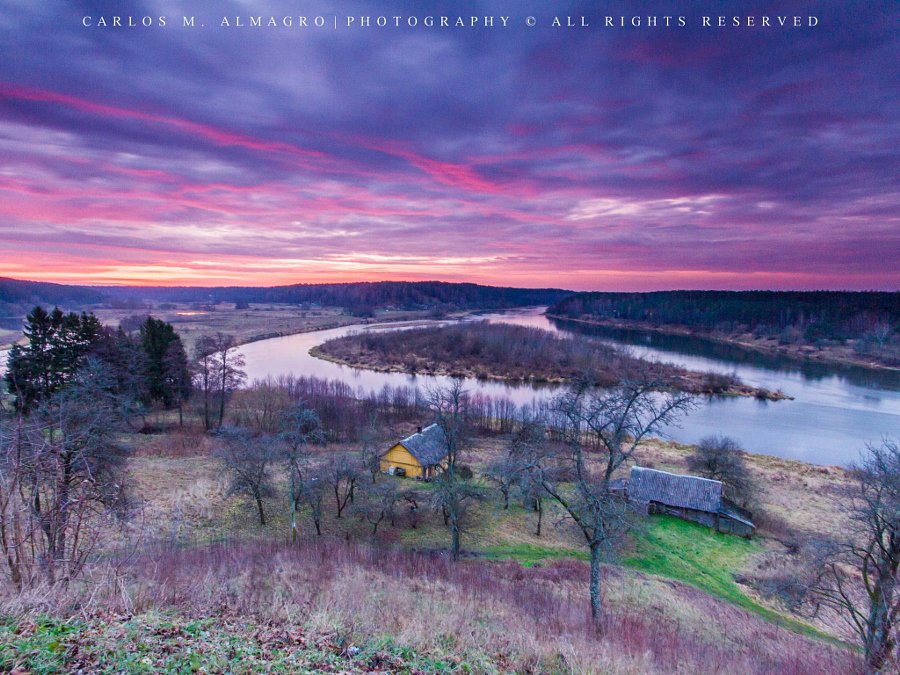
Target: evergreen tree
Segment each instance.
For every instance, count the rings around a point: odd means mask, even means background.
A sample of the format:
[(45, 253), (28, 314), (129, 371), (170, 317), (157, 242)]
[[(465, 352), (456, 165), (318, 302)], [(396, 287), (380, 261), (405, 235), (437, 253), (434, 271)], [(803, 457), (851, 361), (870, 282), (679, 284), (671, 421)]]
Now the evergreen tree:
[(49, 313), (38, 305), (27, 315), (24, 334), (29, 342), (23, 346), (17, 345), (10, 351), (5, 378), (9, 391), (15, 396), (16, 408), (26, 412), (36, 404), (46, 400), (74, 378), (76, 372), (86, 357), (102, 340), (103, 330), (101, 323), (93, 314), (63, 313), (58, 307)]
[(140, 342), (146, 357), (144, 371), (147, 385), (146, 394), (149, 401), (160, 401), (168, 408), (181, 403), (190, 393), (190, 376), (187, 356), (180, 338), (172, 325), (162, 320), (148, 316), (140, 328)]

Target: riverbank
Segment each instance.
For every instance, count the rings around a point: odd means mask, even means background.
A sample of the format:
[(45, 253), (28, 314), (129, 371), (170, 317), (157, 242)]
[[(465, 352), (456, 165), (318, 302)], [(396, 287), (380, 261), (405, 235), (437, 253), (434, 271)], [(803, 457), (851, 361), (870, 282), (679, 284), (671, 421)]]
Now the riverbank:
[(637, 359), (611, 347), (590, 340), (560, 339), (543, 329), (503, 324), (471, 324), (431, 327), (400, 333), (357, 333), (333, 339), (309, 349), (310, 355), (333, 363), (377, 372), (462, 377), (513, 383), (561, 385), (590, 373), (596, 386), (613, 386), (625, 380), (637, 377), (650, 377), (663, 383), (665, 387), (700, 395), (753, 397), (761, 400), (776, 401), (791, 398), (782, 392), (747, 385), (731, 375), (693, 371), (669, 364)]
[(828, 365), (857, 367), (875, 371), (900, 373), (900, 367), (893, 366), (859, 356), (850, 345), (829, 345), (817, 346), (806, 344), (780, 344), (776, 338), (757, 337), (748, 332), (731, 336), (717, 334), (700, 329), (679, 325), (671, 325), (661, 326), (645, 322), (614, 319), (595, 319), (575, 318), (547, 313), (546, 317), (557, 321), (625, 330), (636, 330), (659, 334), (694, 338), (744, 349), (753, 352), (790, 358), (799, 362), (809, 361)]

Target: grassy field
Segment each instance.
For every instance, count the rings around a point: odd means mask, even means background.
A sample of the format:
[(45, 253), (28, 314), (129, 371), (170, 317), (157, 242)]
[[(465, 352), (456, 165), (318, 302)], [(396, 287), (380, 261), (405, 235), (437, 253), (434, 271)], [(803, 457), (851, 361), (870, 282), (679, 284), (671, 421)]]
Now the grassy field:
[(395, 548), (372, 547), (329, 538), (300, 545), (246, 542), (187, 548), (151, 548), (115, 567), (115, 581), (98, 573), (65, 589), (47, 589), (6, 601), (0, 607), (0, 669), (16, 672), (239, 672), (596, 673), (649, 674), (679, 672), (753, 674), (847, 673), (857, 668), (855, 655), (775, 626), (755, 615), (687, 585), (613, 567), (606, 569), (605, 620), (598, 626), (591, 621), (585, 602), (586, 564), (569, 558), (526, 568), (515, 563), (472, 560), (454, 564), (444, 556), (411, 553)]
[(763, 545), (758, 541), (751, 541), (713, 531), (696, 523), (686, 522), (671, 516), (658, 515), (650, 518), (645, 526), (634, 538), (634, 551), (621, 561), (626, 567), (650, 574), (685, 582), (758, 615), (766, 620), (795, 632), (817, 638), (836, 642), (834, 637), (811, 625), (764, 605), (752, 597), (734, 579), (746, 567), (752, 555), (762, 553)]
[[(708, 528), (661, 515), (647, 519), (632, 535), (632, 546), (622, 553), (621, 563), (629, 569), (687, 583), (776, 624), (807, 635), (820, 636), (834, 627), (822, 622), (813, 627), (785, 612), (783, 607), (759, 597), (753, 588), (735, 579), (764, 579), (791, 561), (789, 539), (803, 535), (797, 523), (811, 529), (841, 526), (829, 499), (846, 480), (843, 470), (753, 456), (748, 459), (760, 489), (760, 507), (767, 512), (792, 508), (792, 524), (775, 518), (772, 531), (762, 527), (762, 536), (751, 541), (712, 532)], [(259, 528), (252, 503), (226, 495), (226, 480), (210, 455), (211, 441), (202, 435), (178, 442), (176, 435), (143, 437), (131, 470), (142, 498), (141, 520), (147, 537), (206, 542), (251, 537), (288, 537), (290, 516), (282, 498), (267, 501), (268, 528)], [(527, 568), (565, 558), (588, 559), (581, 535), (555, 504), (546, 501), (542, 535), (535, 535), (536, 515), (514, 499), (506, 510), (496, 496), (472, 505), (463, 539), (464, 554), (470, 559), (513, 560)], [(386, 522), (379, 530), (378, 541), (426, 552), (446, 550), (449, 538), (439, 513), (429, 507), (430, 485), (382, 475), (378, 481), (395, 481), (399, 490), (414, 490), (420, 506), (414, 524), (406, 510), (399, 507), (394, 527)], [(352, 513), (336, 520), (330, 496), (325, 502), (324, 536), (365, 541), (372, 540), (371, 527)], [(689, 447), (655, 441), (640, 448), (640, 463), (683, 472)], [(479, 437), (471, 457), (476, 474), (503, 448), (502, 438)], [(311, 520), (302, 517), (300, 534), (302, 539), (316, 539)], [(368, 477), (360, 485), (360, 499), (364, 500)], [(326, 447), (319, 451), (323, 456), (340, 448)]]
[[(808, 624), (757, 592), (752, 581), (791, 558), (783, 540), (799, 530), (782, 522), (751, 542), (668, 517), (652, 517), (631, 535), (631, 544), (604, 571), (604, 602), (608, 615), (599, 639), (587, 613), (587, 552), (580, 535), (558, 509), (547, 502), (541, 537), (535, 534), (535, 514), (513, 498), (505, 510), (496, 494), (474, 505), (463, 538), (464, 560), (454, 566), (445, 555), (450, 539), (439, 512), (429, 506), (430, 484), (387, 476), (377, 478), (416, 493), (420, 507), (414, 519), (403, 507), (373, 535), (370, 525), (350, 510), (337, 520), (331, 496), (326, 497), (322, 537), (317, 537), (307, 513), (302, 514), (299, 546), (289, 545), (289, 517), (282, 475), (275, 475), (280, 489), (265, 503), (269, 525), (260, 528), (252, 502), (227, 494), (227, 480), (212, 453), (217, 441), (195, 429), (131, 436), (135, 507), (132, 519), (104, 535), (104, 551), (86, 579), (65, 590), (43, 589), (24, 596), (0, 598), (0, 671), (47, 672), (82, 669), (92, 672), (272, 672), (388, 672), (841, 673), (853, 671), (856, 657), (839, 643), (833, 627), (825, 623)], [(759, 504), (765, 511), (794, 506), (791, 523), (812, 528), (841, 527), (827, 500), (847, 481), (842, 470), (750, 455), (748, 464), (761, 485)], [(639, 463), (683, 472), (690, 447), (654, 441), (640, 448)], [(505, 447), (501, 436), (478, 436), (467, 460), (477, 474)], [(317, 449), (320, 457), (349, 447), (341, 445)], [(356, 499), (364, 503), (369, 478), (363, 479)]]
[[(126, 317), (140, 317), (149, 314), (170, 323), (175, 327), (189, 351), (200, 336), (221, 332), (234, 336), (239, 343), (246, 343), (267, 338), (338, 327), (346, 325), (391, 321), (415, 320), (430, 316), (427, 311), (394, 311), (378, 310), (372, 318), (355, 317), (341, 308), (327, 307), (302, 308), (296, 305), (280, 304), (251, 304), (248, 309), (236, 309), (233, 304), (204, 305), (195, 303), (165, 303), (165, 309), (120, 309), (98, 308), (91, 311), (106, 325), (117, 327)], [(0, 330), (0, 349), (4, 349), (22, 339), (22, 331)]]

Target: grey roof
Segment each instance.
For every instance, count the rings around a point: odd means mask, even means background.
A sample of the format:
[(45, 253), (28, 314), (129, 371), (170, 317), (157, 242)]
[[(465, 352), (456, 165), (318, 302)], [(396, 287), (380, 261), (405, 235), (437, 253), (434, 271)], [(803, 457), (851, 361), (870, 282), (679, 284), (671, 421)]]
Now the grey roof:
[(442, 428), (435, 423), (399, 442), (405, 448), (425, 467), (436, 465), (444, 459), (448, 452), (445, 435)]
[(656, 502), (675, 507), (716, 513), (722, 511), (722, 482), (693, 476), (675, 474), (662, 471), (634, 466), (631, 471), (628, 487), (628, 496), (630, 500), (646, 503)]

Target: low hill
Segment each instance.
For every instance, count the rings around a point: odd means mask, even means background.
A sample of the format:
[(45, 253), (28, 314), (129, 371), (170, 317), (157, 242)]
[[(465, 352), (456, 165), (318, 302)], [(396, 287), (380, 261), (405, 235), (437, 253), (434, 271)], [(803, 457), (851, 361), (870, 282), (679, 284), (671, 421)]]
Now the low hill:
[(528, 289), (435, 281), (413, 282), (382, 281), (326, 284), (302, 284), (268, 287), (225, 287), (203, 288), (181, 287), (113, 287), (101, 289), (107, 297), (120, 300), (141, 299), (163, 302), (213, 302), (282, 303), (296, 304), (309, 303), (346, 308), (352, 310), (390, 306), (403, 309), (427, 309), (437, 307), (464, 309), (496, 309), (521, 306), (552, 304), (571, 294), (571, 291), (556, 289)]
[(87, 305), (105, 303), (118, 306), (137, 305), (143, 302), (261, 303), (316, 304), (358, 311), (389, 307), (401, 309), (498, 309), (512, 307), (553, 304), (573, 292), (560, 289), (528, 289), (435, 281), (413, 282), (397, 282), (391, 281), (324, 284), (302, 284), (268, 287), (140, 287), (128, 286), (98, 287), (56, 284), (0, 278), (0, 308), (5, 308), (5, 315), (22, 315), (36, 304), (65, 306), (68, 310)]

